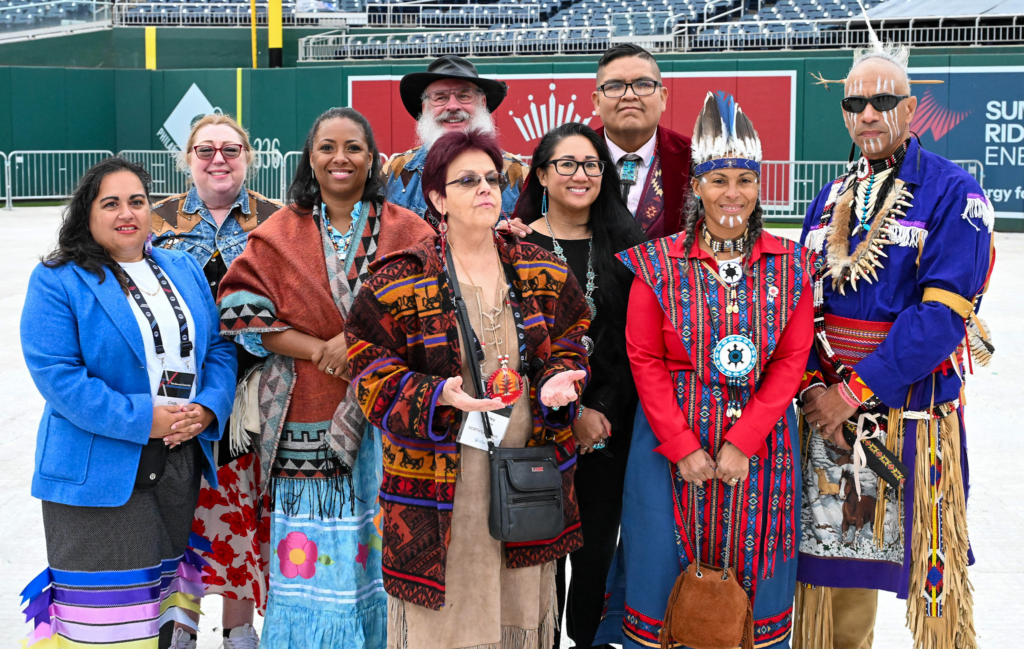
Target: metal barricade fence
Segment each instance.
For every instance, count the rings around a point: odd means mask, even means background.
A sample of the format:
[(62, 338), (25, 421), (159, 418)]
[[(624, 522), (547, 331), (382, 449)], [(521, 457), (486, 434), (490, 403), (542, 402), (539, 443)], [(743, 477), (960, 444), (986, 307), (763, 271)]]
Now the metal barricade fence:
[(118, 156), (141, 165), (148, 171), (152, 179), (150, 192), (152, 197), (164, 197), (183, 193), (188, 190), (189, 173), (185, 171), (181, 171), (178, 167), (178, 158), (181, 152), (162, 150), (123, 150), (118, 152)]
[(71, 195), (80, 177), (93, 165), (105, 158), (112, 156), (114, 152), (103, 150), (90, 151), (13, 151), (8, 154), (7, 161), (9, 195), (13, 198), (22, 199), (63, 199)]
[(12, 210), (11, 196), (9, 182), (9, 174), (6, 154), (0, 152), (0, 180), (0, 197), (4, 198), (5, 209)]
[[(72, 193), (81, 175), (94, 164), (114, 154), (110, 151), (94, 150), (90, 151), (14, 151), (7, 154), (0, 152), (0, 197), (4, 200), (6, 209), (10, 210), (14, 199), (63, 200)], [(845, 173), (847, 162), (817, 161), (763, 161), (761, 165), (761, 201), (766, 217), (776, 221), (801, 222), (811, 202), (826, 184)], [(246, 183), (247, 187), (268, 197), (287, 202), (287, 190), (297, 168), (301, 155), (300, 150), (283, 153), (276, 151), (255, 152)], [(180, 170), (177, 165), (178, 152), (164, 151), (122, 150), (118, 155), (143, 165), (153, 178), (152, 193), (155, 198), (183, 193), (188, 189), (188, 172)], [(979, 160), (952, 160), (973, 177), (984, 188), (984, 166)], [(388, 156), (381, 154), (385, 163)]]
[(246, 186), (250, 189), (269, 198), (280, 200), (282, 196), (281, 189), (284, 180), (284, 157), (278, 150), (262, 152), (255, 150), (253, 159), (250, 165)]
[[(776, 221), (802, 222), (808, 208), (824, 186), (847, 172), (847, 162), (805, 161), (762, 161), (761, 166), (761, 203), (766, 217)], [(984, 166), (979, 160), (953, 160), (953, 162), (969, 173), (984, 188)]]
[(281, 186), (279, 192), (281, 202), (288, 204), (288, 188), (295, 174), (302, 152), (300, 151), (293, 151), (286, 153), (283, 157), (283, 171), (281, 179)]
[(824, 185), (845, 173), (848, 165), (844, 162), (812, 161), (762, 161), (761, 166), (761, 202), (765, 216), (774, 220), (798, 222), (802, 221), (809, 205), (816, 197)]
[[(178, 159), (181, 154), (177, 151), (143, 150), (122, 150), (118, 155), (144, 166), (152, 177), (151, 195), (155, 197), (170, 196), (187, 192), (190, 186), (189, 172), (178, 167)], [(269, 198), (277, 200), (281, 197), (281, 181), (284, 166), (283, 157), (279, 151), (260, 152), (254, 151), (246, 182), (248, 188)]]
[(979, 160), (952, 160), (953, 163), (958, 165), (970, 174), (978, 183), (984, 189), (984, 166)]

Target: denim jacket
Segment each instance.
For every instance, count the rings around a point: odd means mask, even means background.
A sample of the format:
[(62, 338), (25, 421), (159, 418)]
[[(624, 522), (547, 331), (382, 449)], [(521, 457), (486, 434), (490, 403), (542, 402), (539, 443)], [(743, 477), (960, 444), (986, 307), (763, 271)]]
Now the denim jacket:
[(218, 251), (222, 255), (225, 265), (229, 266), (245, 249), (248, 233), (281, 207), (281, 205), (243, 187), (231, 209), (230, 218), (226, 218), (219, 227), (197, 192), (194, 186), (185, 194), (171, 197), (153, 206), (152, 214), (153, 246), (186, 252), (195, 258), (203, 268)]
[[(429, 148), (420, 146), (390, 159), (387, 169), (386, 190), (386, 198), (389, 203), (403, 207), (412, 211), (423, 217), (427, 207), (421, 184), (422, 170), (426, 160)], [(511, 154), (503, 153), (505, 162), (503, 171), (508, 183), (502, 193), (502, 210), (511, 218), (521, 190), (521, 185), (528, 172), (528, 166)], [(403, 170), (412, 172), (408, 185), (404, 185), (401, 175)]]

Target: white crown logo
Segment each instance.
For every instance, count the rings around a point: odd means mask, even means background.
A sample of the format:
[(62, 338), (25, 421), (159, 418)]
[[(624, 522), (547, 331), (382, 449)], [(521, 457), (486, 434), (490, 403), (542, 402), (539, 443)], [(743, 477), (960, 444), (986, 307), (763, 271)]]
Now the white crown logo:
[[(537, 106), (532, 95), (527, 96), (530, 102), (530, 113), (521, 118), (514, 115), (510, 110), (509, 115), (513, 118), (526, 142), (543, 137), (549, 130), (570, 122), (580, 122), (587, 126), (595, 113), (585, 119), (578, 114), (574, 114), (576, 95), (572, 95), (569, 105), (557, 103), (554, 92), (552, 92), (546, 106)], [(552, 83), (548, 86), (551, 91), (556, 90), (556, 84)]]

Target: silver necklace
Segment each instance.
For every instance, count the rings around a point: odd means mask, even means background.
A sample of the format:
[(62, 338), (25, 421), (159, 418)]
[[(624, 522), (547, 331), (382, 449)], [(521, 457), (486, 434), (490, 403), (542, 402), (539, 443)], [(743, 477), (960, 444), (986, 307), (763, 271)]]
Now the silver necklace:
[[(596, 288), (596, 274), (593, 268), (593, 235), (588, 238), (589, 244), (587, 271), (586, 276), (587, 280), (585, 290), (585, 299), (590, 310), (592, 322), (596, 317), (596, 307), (593, 297), (593, 293)], [(553, 252), (568, 268), (568, 262), (558, 241), (555, 237), (549, 221), (547, 212), (542, 213), (553, 244)]]

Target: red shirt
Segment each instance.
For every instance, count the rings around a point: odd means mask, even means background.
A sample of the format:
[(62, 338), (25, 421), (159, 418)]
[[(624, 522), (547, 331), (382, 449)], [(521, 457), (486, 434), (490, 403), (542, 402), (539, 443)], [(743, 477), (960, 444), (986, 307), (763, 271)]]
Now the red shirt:
[[(661, 443), (655, 450), (674, 463), (701, 448), (699, 439), (689, 426), (679, 407), (671, 371), (693, 371), (693, 366), (679, 336), (662, 309), (653, 291), (637, 275), (631, 291), (626, 332), (628, 352), (642, 407), (655, 435)], [(762, 374), (761, 385), (743, 409), (741, 417), (732, 425), (726, 424), (725, 439), (749, 456), (766, 451), (766, 438), (794, 398), (807, 363), (808, 354), (813, 342), (813, 295), (808, 277), (804, 281), (803, 292), (790, 320)], [(771, 235), (764, 232), (754, 244), (751, 263), (756, 264), (762, 254), (786, 254), (790, 253)], [(695, 242), (689, 254), (692, 264), (706, 259), (715, 267), (716, 261)], [(669, 257), (684, 258), (682, 235), (670, 244)]]

